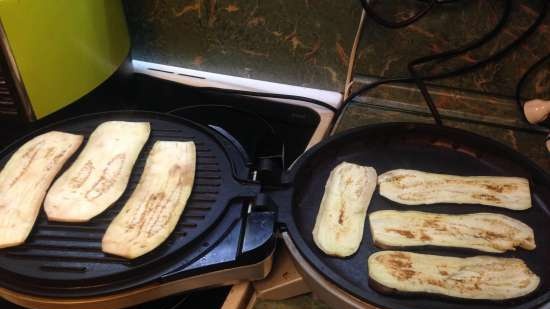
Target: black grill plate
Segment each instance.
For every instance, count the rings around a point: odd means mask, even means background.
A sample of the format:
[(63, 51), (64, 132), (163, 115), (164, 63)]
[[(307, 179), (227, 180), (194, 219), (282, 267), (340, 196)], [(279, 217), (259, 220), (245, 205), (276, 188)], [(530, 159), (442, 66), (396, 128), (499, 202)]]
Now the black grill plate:
[[(328, 139), (309, 150), (293, 167), (289, 179), (294, 181), (293, 201), (280, 208), (293, 241), (304, 256), (321, 273), (342, 288), (355, 296), (380, 308), (395, 309), (410, 309), (414, 308), (431, 309), (496, 309), (509, 308), (519, 309), (536, 308), (550, 299), (550, 189), (550, 176), (518, 153), (492, 140), (461, 130), (430, 125), (401, 123), (387, 123), (350, 130)], [(520, 249), (502, 254), (490, 254), (472, 250), (435, 247), (412, 247), (402, 249), (407, 251), (448, 256), (490, 255), (520, 258), (541, 278), (541, 285), (536, 291), (525, 297), (501, 302), (471, 301), (444, 298), (431, 295), (388, 295), (377, 292), (369, 283), (367, 260), (371, 254), (380, 250), (373, 243), (368, 219), (365, 223), (363, 238), (360, 248), (355, 254), (345, 259), (328, 256), (318, 249), (313, 240), (312, 232), (326, 182), (332, 169), (343, 161), (372, 166), (381, 174), (393, 169), (401, 168), (467, 176), (477, 175), (512, 176), (526, 177), (530, 182), (533, 207), (524, 211), (515, 211), (502, 208), (474, 205), (439, 204), (435, 205), (403, 206), (382, 197), (377, 188), (369, 205), (368, 213), (384, 209), (421, 211), (452, 214), (482, 212), (501, 213), (526, 223), (534, 229), (537, 248), (532, 251)]]
[[(134, 167), (128, 187), (121, 198), (109, 209), (89, 222), (82, 224), (72, 224), (48, 221), (42, 209), (33, 230), (25, 244), (16, 247), (0, 250), (0, 284), (11, 289), (32, 294), (42, 294), (41, 287), (82, 290), (92, 286), (116, 284), (117, 280), (127, 280), (133, 277), (139, 277), (136, 284), (145, 277), (156, 278), (171, 264), (178, 260), (178, 253), (212, 226), (223, 213), (230, 200), (247, 193), (233, 176), (230, 159), (218, 140), (209, 129), (175, 116), (146, 112), (128, 112), (124, 111), (87, 115), (63, 121), (39, 130), (19, 140), (0, 152), (0, 166), (4, 165), (14, 151), (31, 138), (46, 131), (55, 130), (86, 135), (86, 139), (101, 122), (112, 120), (135, 121), (148, 121), (151, 125), (151, 134)], [(105, 254), (101, 250), (101, 239), (106, 229), (133, 191), (139, 181), (148, 153), (156, 140), (192, 141), (196, 144), (197, 156), (196, 173), (193, 190), (187, 205), (174, 231), (166, 242), (151, 252), (137, 259), (129, 260)], [(63, 169), (68, 167), (77, 156), (76, 153)]]

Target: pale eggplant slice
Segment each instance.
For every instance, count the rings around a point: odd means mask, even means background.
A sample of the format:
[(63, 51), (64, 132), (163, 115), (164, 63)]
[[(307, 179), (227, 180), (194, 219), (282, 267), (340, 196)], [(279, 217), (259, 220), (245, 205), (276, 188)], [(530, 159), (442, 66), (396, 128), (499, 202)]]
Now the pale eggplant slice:
[(325, 186), (325, 190), (317, 216), (313, 232), (313, 238), (318, 248), (328, 255), (343, 257), (350, 256), (356, 252), (362, 240), (365, 219), (369, 204), (376, 186), (377, 175), (374, 168), (350, 163), (344, 162), (333, 168)]
[(15, 246), (21, 244), (25, 241), (33, 226), (47, 191), (58, 172), (79, 147), (83, 140), (83, 136), (55, 131), (51, 131), (33, 138), (22, 146), (13, 154), (0, 173), (0, 248)]
[(528, 179), (515, 177), (481, 176), (459, 176), (430, 173), (414, 170), (399, 169), (389, 171), (379, 176), (380, 194), (385, 197), (400, 204), (413, 205), (444, 203), (469, 204), (477, 204), (500, 207), (515, 210), (525, 210), (532, 206)]
[(369, 218), (371, 233), (375, 244), (383, 248), (431, 245), (435, 246), (469, 248), (487, 252), (501, 253), (510, 250), (514, 250), (518, 246), (528, 250), (534, 250), (536, 246), (533, 231), (529, 226), (517, 220), (504, 215), (492, 213), (478, 213), (459, 215), (437, 214), (414, 211), (405, 211), (384, 210), (371, 213)]
[(373, 254), (368, 258), (368, 273), (373, 287), (381, 292), (412, 293), (430, 293), (465, 299), (490, 300), (503, 300), (517, 298), (530, 294), (539, 286), (540, 278), (530, 270), (521, 259), (484, 256), (479, 256), (464, 258), (451, 257), (422, 254), (400, 251), (381, 251)]
[(86, 222), (101, 213), (118, 200), (125, 190), (134, 165), (140, 153), (150, 134), (150, 123), (144, 122), (107, 121), (101, 124), (92, 133), (85, 147), (71, 167), (57, 179), (47, 194), (45, 201), (45, 210), (49, 220), (53, 221), (76, 222)]
[(192, 190), (194, 180), (196, 161), (196, 154), (194, 142), (157, 141), (149, 155), (140, 182), (123, 208), (109, 226), (102, 240), (102, 250), (107, 253), (131, 259), (141, 256), (154, 249), (167, 239), (174, 229), (185, 207)]

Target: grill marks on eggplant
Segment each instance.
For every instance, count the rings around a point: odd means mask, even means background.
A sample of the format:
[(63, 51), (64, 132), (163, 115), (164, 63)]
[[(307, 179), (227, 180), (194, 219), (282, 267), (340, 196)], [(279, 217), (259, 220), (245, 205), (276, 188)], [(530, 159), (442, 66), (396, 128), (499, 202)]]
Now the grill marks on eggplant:
[(69, 184), (70, 185), (72, 189), (78, 189), (87, 181), (94, 169), (93, 161), (89, 160), (85, 164), (76, 174), (70, 181)]
[(101, 175), (99, 179), (92, 185), (91, 189), (86, 192), (85, 197), (87, 200), (92, 201), (96, 199), (101, 196), (114, 185), (118, 178), (121, 174), (124, 164), (126, 156), (124, 153), (119, 153), (121, 154), (116, 155), (108, 162)]
[(108, 253), (132, 259), (140, 256), (154, 249), (167, 239), (174, 229), (185, 207), (193, 186), (196, 162), (196, 150), (193, 142), (180, 142), (156, 141), (147, 159), (143, 173), (136, 188), (120, 212), (109, 226), (102, 240), (102, 250)]
[(519, 221), (504, 215), (491, 213), (478, 213), (462, 215), (433, 214), (424, 212), (383, 210), (372, 213), (369, 216), (371, 231), (375, 244), (384, 248), (431, 245), (437, 246), (469, 248), (487, 252), (501, 253), (510, 250), (514, 250), (518, 246), (530, 250), (535, 250), (534, 232), (529, 226)]
[(351, 255), (356, 252), (362, 240), (364, 225), (367, 209), (376, 186), (376, 172), (373, 168), (350, 163), (344, 162), (333, 168), (325, 186), (325, 190), (317, 216), (313, 232), (314, 243), (326, 254), (343, 257)]
[(63, 165), (78, 148), (83, 140), (83, 136), (60, 132), (52, 131), (34, 138), (19, 148), (12, 156), (0, 173), (0, 248), (15, 246), (25, 241), (33, 226), (45, 195), (56, 174), (60, 171)]
[(56, 180), (45, 199), (45, 210), (49, 220), (55, 221), (78, 222), (85, 222), (96, 216), (112, 205), (123, 194), (135, 163), (150, 134), (150, 123), (144, 122), (107, 121), (99, 125), (92, 133), (85, 147), (71, 167)]
[(317, 247), (327, 254), (342, 257), (351, 255), (357, 251), (363, 237), (363, 229), (369, 203), (376, 186), (376, 171), (371, 167), (363, 166), (351, 163), (343, 162), (332, 170), (325, 186), (325, 190), (313, 230), (313, 238)]
[(419, 293), (434, 293), (452, 297), (474, 299), (502, 300), (520, 297), (533, 292), (538, 286), (541, 279), (531, 271), (521, 259), (480, 256), (465, 258), (448, 257), (397, 251), (382, 251), (371, 255), (368, 259), (369, 275), (373, 282), (372, 286), (383, 293), (392, 289), (400, 292)]
[(378, 179), (381, 195), (400, 204), (415, 205), (441, 203), (476, 204), (501, 207), (516, 210), (527, 209), (531, 207), (531, 200), (528, 179), (515, 177), (473, 176), (469, 177), (429, 173), (413, 170), (397, 169), (382, 174)]
[(409, 279), (415, 275), (416, 271), (412, 270), (412, 264), (411, 260), (409, 256), (400, 252), (396, 252), (391, 254), (385, 255), (380, 255), (375, 258), (377, 262), (378, 262), (385, 266), (392, 275), (399, 280), (405, 280)]
[[(399, 251), (382, 251), (370, 255), (368, 262), (368, 269), (372, 287), (382, 292), (415, 293), (429, 293), (461, 298), (499, 300), (521, 297), (534, 291), (540, 283), (540, 278), (533, 273), (522, 260), (516, 259), (482, 256), (466, 258), (447, 257)], [(384, 210), (375, 212), (369, 215), (371, 231), (375, 245), (386, 248), (432, 245), (435, 246), (469, 248), (487, 252), (500, 253), (520, 247), (529, 250), (534, 250), (536, 246), (533, 230), (526, 224), (507, 216), (494, 213), (477, 213), (461, 215), (436, 214), (416, 211), (402, 211)], [(429, 173), (413, 170), (396, 169), (379, 175), (380, 195), (400, 204), (413, 205), (444, 203), (465, 204), (477, 204), (500, 207), (515, 210), (523, 210), (531, 207), (531, 199), (528, 179), (513, 177), (470, 176), (468, 177)]]
[[(186, 173), (178, 166), (173, 166), (170, 172), (170, 178), (167, 183), (167, 185), (163, 188), (163, 192), (153, 193), (142, 203), (140, 203), (137, 209), (131, 216), (126, 232), (129, 232), (134, 229), (137, 229), (137, 234), (133, 237), (129, 239), (130, 242), (134, 241), (144, 234), (147, 237), (152, 237), (165, 227), (168, 222), (168, 219), (172, 216), (175, 209), (168, 206), (172, 203), (179, 200), (182, 193), (182, 191), (176, 189), (183, 184), (183, 177), (182, 173)], [(172, 177), (177, 177), (177, 183), (173, 185)], [(129, 209), (127, 209), (125, 213), (129, 213)], [(152, 217), (155, 220), (147, 220)], [(169, 192), (168, 197), (166, 192)]]
[[(21, 157), (21, 161), (23, 161), (20, 167), (20, 171), (18, 175), (14, 177), (9, 186), (11, 189), (29, 170), (30, 165), (35, 162), (36, 157), (41, 149), (40, 149), (44, 144), (44, 140), (42, 140), (37, 143), (33, 145), (27, 150), (25, 152)], [(45, 159), (50, 152), (44, 155)]]

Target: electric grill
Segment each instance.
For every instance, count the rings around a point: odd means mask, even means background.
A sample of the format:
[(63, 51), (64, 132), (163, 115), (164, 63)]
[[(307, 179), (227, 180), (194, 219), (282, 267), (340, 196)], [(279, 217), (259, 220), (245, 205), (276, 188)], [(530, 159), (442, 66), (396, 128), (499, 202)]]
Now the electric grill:
[[(277, 226), (298, 263), (298, 267), (313, 287), (320, 286), (323, 299), (336, 307), (405, 308), (534, 308), (550, 299), (550, 270), (546, 264), (550, 257), (550, 235), (544, 231), (550, 220), (550, 177), (527, 159), (499, 143), (461, 130), (429, 125), (396, 123), (371, 126), (347, 131), (326, 140), (306, 152), (274, 183), (266, 184), (250, 180), (242, 151), (212, 129), (175, 116), (146, 112), (111, 112), (83, 116), (61, 122), (39, 130), (11, 145), (0, 154), (0, 164), (4, 163), (12, 152), (31, 137), (49, 130), (59, 130), (87, 135), (101, 122), (109, 120), (150, 121), (152, 128), (151, 136), (133, 172), (130, 184), (123, 197), (108, 211), (86, 224), (49, 223), (41, 213), (27, 242), (21, 246), (0, 250), (0, 294), (13, 302), (35, 308), (58, 308), (79, 306), (85, 308), (119, 308), (176, 293), (206, 286), (226, 284), (228, 280), (263, 278), (269, 270)], [(471, 301), (444, 298), (431, 295), (386, 295), (373, 290), (368, 282), (367, 257), (378, 249), (373, 246), (367, 222), (361, 247), (355, 255), (344, 259), (326, 256), (314, 245), (311, 233), (326, 181), (331, 170), (342, 161), (374, 166), (379, 173), (396, 168), (406, 168), (461, 175), (503, 175), (529, 178), (532, 192), (533, 207), (525, 212), (474, 205), (460, 206), (447, 204), (407, 207), (411, 209), (447, 213), (464, 213), (486, 211), (506, 214), (530, 225), (534, 230), (538, 248), (533, 251), (520, 250), (501, 255), (522, 258), (541, 279), (541, 285), (535, 292), (522, 298), (503, 302)], [(119, 210), (136, 184), (144, 164), (144, 160), (153, 142), (158, 139), (193, 140), (197, 146), (197, 173), (192, 195), (175, 231), (165, 243), (147, 255), (131, 261), (102, 254), (100, 246), (101, 236), (112, 218)], [(427, 247), (410, 249), (419, 252), (456, 256), (480, 254), (475, 251)], [(383, 198), (375, 192), (368, 211), (401, 207)]]
[[(274, 239), (275, 215), (268, 211), (257, 211), (248, 208), (251, 201), (260, 191), (259, 183), (248, 180), (248, 171), (243, 157), (235, 145), (208, 128), (175, 116), (149, 112), (110, 112), (88, 115), (66, 120), (38, 130), (7, 147), (0, 155), (0, 165), (4, 164), (16, 149), (33, 136), (52, 130), (58, 130), (87, 136), (102, 122), (111, 120), (148, 121), (151, 125), (151, 135), (135, 166), (125, 194), (109, 209), (86, 224), (75, 224), (48, 222), (45, 213), (41, 212), (30, 235), (25, 244), (0, 251), (0, 273), (2, 278), (0, 294), (14, 303), (35, 308), (85, 307), (104, 308), (124, 307), (149, 300), (200, 287), (225, 284), (242, 280), (260, 279), (266, 276), (271, 267), (271, 255), (275, 245)], [(108, 225), (121, 208), (139, 181), (148, 152), (156, 140), (194, 141), (197, 153), (196, 175), (193, 189), (186, 208), (173, 233), (159, 248), (137, 259), (129, 260), (104, 254), (101, 250), (101, 239)]]

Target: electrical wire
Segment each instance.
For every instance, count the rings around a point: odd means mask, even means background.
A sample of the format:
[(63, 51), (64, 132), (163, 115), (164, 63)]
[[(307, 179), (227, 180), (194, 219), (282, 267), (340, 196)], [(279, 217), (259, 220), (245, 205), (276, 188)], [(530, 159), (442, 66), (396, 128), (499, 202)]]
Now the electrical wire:
[(364, 10), (362, 10), (359, 22), (350, 54), (348, 64), (345, 83), (344, 88), (344, 98), (348, 96), (352, 85), (353, 77), (353, 73), (355, 66), (357, 55), (357, 50), (362, 37), (364, 24), (366, 15)]
[(360, 0), (360, 1), (365, 13), (375, 22), (382, 26), (387, 28), (396, 29), (406, 27), (412, 24), (420, 19), (430, 12), (436, 5), (441, 4), (448, 4), (462, 0), (416, 0), (419, 2), (423, 2), (427, 3), (427, 6), (414, 15), (404, 20), (398, 21), (396, 22), (387, 20), (382, 17), (377, 13), (375, 11), (369, 3), (368, 0)]
[[(367, 16), (371, 17), (373, 21), (387, 28), (396, 29), (405, 27), (417, 21), (424, 16), (433, 9), (437, 1), (433, 0), (429, 0), (427, 6), (411, 17), (401, 21), (396, 22), (387, 20), (378, 15), (371, 6), (368, 2), (368, 0), (360, 0), (360, 1)], [(426, 2), (425, 0), (421, 2)]]
[(411, 76), (414, 80), (422, 95), (431, 113), (436, 125), (442, 126), (443, 124), (441, 116), (434, 101), (433, 100), (424, 82), (417, 73), (414, 68), (414, 66), (409, 65), (408, 68)]
[(417, 73), (415, 66), (431, 62), (435, 60), (446, 60), (462, 54), (466, 53), (479, 47), (493, 39), (503, 28), (509, 18), (511, 9), (511, 0), (506, 0), (502, 16), (494, 27), (488, 32), (480, 38), (472, 42), (455, 49), (440, 53), (418, 58), (408, 63), (407, 67), (411, 76), (419, 89), (437, 125), (443, 125), (441, 116), (434, 101), (430, 94), (424, 81)]
[(497, 35), (506, 23), (510, 15), (511, 0), (506, 0), (506, 4), (501, 17), (495, 27), (490, 31), (480, 38), (459, 48), (433, 55), (422, 57), (412, 61), (409, 65), (409, 72), (412, 68), (412, 76), (406, 77), (383, 79), (364, 85), (347, 97), (343, 102), (336, 119), (340, 118), (347, 105), (358, 96), (372, 89), (385, 84), (396, 83), (413, 83), (420, 84), (420, 89), (425, 98), (436, 123), (441, 123), (441, 118), (436, 108), (427, 91), (424, 82), (440, 79), (452, 77), (469, 72), (493, 62), (498, 61), (525, 41), (529, 36), (533, 34), (540, 25), (546, 16), (548, 5), (548, 0), (542, 0), (542, 6), (539, 14), (535, 21), (518, 37), (506, 46), (488, 57), (475, 63), (464, 66), (447, 72), (423, 76), (415, 74), (414, 66), (435, 60), (442, 59), (448, 59), (467, 52), (480, 46), (486, 43)]

